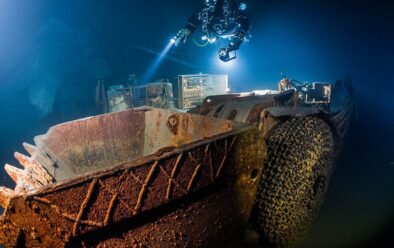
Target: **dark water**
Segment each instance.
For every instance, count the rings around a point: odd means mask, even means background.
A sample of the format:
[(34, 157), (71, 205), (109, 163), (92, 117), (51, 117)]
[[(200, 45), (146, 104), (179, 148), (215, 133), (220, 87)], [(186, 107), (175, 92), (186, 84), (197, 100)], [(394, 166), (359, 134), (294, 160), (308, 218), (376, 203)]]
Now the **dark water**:
[[(386, 234), (394, 227), (394, 19), (394, 4), (388, 1), (365, 2), (361, 1), (270, 1), (248, 0), (252, 40), (242, 47), (236, 62), (226, 66), (217, 63), (216, 51), (220, 46), (216, 45), (206, 48), (200, 48), (190, 44), (172, 50), (154, 74), (153, 78), (172, 78), (178, 74), (197, 73), (228, 73), (230, 80), (230, 88), (236, 91), (255, 89), (275, 88), (282, 72), (303, 81), (332, 81), (350, 74), (353, 79), (357, 95), (359, 117), (354, 122), (348, 140), (333, 176), (327, 198), (316, 223), (308, 236), (299, 242), (299, 247), (320, 247), (371, 246), (379, 242), (387, 242), (393, 238)], [(94, 106), (94, 88), (98, 79), (104, 79), (108, 82), (121, 82), (131, 73), (143, 76), (156, 57), (153, 52), (160, 52), (177, 30), (182, 28), (191, 12), (200, 5), (198, 0), (143, 1), (106, 1), (102, 0), (74, 1), (46, 0), (36, 1), (0, 0), (0, 163), (16, 164), (11, 155), (16, 150), (23, 151), (22, 141), (32, 142), (34, 135), (44, 133), (53, 124), (100, 113)], [(0, 184), (12, 186), (12, 182), (1, 172)]]
[(388, 114), (390, 109), (376, 108), (365, 103), (358, 107), (364, 111), (354, 122), (341, 156), (332, 176), (326, 199), (316, 222), (310, 232), (296, 247), (392, 247), (394, 240), (392, 233), (394, 226), (394, 166), (393, 162), (394, 150), (394, 115), (382, 117), (381, 114)]

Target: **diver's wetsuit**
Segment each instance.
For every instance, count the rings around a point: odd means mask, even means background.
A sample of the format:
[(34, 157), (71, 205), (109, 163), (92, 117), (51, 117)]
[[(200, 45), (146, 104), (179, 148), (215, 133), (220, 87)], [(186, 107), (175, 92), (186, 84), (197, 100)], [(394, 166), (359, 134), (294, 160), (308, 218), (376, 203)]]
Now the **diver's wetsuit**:
[(193, 34), (197, 27), (201, 25), (203, 33), (207, 36), (208, 39), (212, 39), (218, 37), (230, 40), (228, 45), (219, 50), (219, 55), (222, 60), (226, 61), (230, 60), (229, 53), (232, 51), (238, 50), (240, 46), (244, 41), (249, 28), (249, 20), (245, 12), (245, 8), (235, 2), (235, 0), (217, 0), (213, 5), (206, 4), (198, 10), (189, 18), (188, 23), (185, 28), (186, 32), (184, 43), (187, 38)]

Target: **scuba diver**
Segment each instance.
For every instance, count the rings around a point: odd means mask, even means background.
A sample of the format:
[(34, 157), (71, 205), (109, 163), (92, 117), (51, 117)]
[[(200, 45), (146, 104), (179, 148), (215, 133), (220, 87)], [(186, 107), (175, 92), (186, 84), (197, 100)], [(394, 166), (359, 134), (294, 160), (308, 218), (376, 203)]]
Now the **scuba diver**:
[(249, 28), (249, 20), (245, 13), (246, 7), (247, 7), (245, 3), (238, 3), (234, 0), (204, 0), (205, 2), (204, 6), (196, 11), (189, 19), (186, 27), (180, 30), (172, 40), (177, 47), (181, 42), (186, 43), (189, 38), (200, 24), (204, 35), (201, 40), (205, 41), (202, 45), (193, 39), (197, 46), (205, 46), (216, 41), (217, 38), (229, 40), (228, 45), (219, 49), (218, 54), (220, 59), (225, 62), (229, 61), (236, 58), (236, 52), (243, 42), (247, 40), (247, 35)]

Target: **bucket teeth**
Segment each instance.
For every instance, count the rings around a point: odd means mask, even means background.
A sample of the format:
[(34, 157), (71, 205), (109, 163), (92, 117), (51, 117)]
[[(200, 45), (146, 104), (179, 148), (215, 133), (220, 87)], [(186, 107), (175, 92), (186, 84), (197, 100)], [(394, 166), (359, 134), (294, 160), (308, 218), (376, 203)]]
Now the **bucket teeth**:
[(5, 168), (5, 170), (11, 178), (16, 184), (15, 192), (20, 193), (34, 190), (44, 185), (38, 181), (33, 175), (33, 174), (26, 170), (22, 170), (8, 164), (6, 164), (4, 168)]
[(9, 203), (11, 198), (17, 194), (30, 192), (34, 191), (43, 186), (49, 184), (53, 182), (53, 178), (42, 165), (39, 161), (44, 161), (45, 164), (49, 160), (48, 165), (52, 164), (47, 157), (44, 156), (36, 146), (27, 143), (23, 143), (25, 150), (29, 153), (31, 157), (25, 155), (17, 152), (13, 153), (16, 159), (24, 169), (20, 169), (9, 164), (5, 164), (4, 168), (7, 173), (16, 184), (15, 189), (13, 190), (0, 186), (0, 207), (6, 208)]
[(4, 187), (0, 187), (0, 206), (4, 208), (6, 208), (7, 207), (9, 203), (11, 198), (15, 196), (15, 192), (12, 190), (8, 188)]
[(24, 141), (23, 145), (25, 149), (30, 155), (32, 159), (33, 159), (44, 168), (52, 168), (54, 167), (54, 163), (53, 162), (48, 156), (35, 146), (25, 142)]
[(50, 183), (52, 182), (52, 178), (49, 174), (37, 161), (30, 157), (29, 157), (15, 151), (14, 155), (17, 160), (25, 169), (29, 170), (34, 178), (40, 182), (45, 185)]
[(24, 171), (8, 164), (5, 164), (4, 168), (7, 173), (15, 183), (18, 183), (18, 181), (21, 175), (24, 174)]
[(35, 146), (25, 142), (24, 141), (23, 146), (28, 153), (32, 156), (33, 156), (33, 155), (37, 149)]

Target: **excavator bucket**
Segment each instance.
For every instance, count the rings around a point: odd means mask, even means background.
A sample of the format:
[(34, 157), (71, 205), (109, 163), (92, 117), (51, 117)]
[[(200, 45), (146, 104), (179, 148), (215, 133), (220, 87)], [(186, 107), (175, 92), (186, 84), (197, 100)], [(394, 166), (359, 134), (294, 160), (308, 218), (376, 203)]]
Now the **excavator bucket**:
[(139, 108), (77, 120), (51, 127), (48, 132), (35, 138), (35, 145), (23, 144), (30, 156), (15, 154), (23, 169), (6, 164), (6, 171), (16, 183), (16, 189), (0, 188), (0, 203), (6, 208), (0, 222), (0, 244), (9, 247), (19, 246), (32, 247), (85, 247), (97, 246), (118, 247), (128, 245), (139, 247), (200, 246), (204, 247), (235, 244), (246, 225), (250, 215), (266, 152), (264, 141), (256, 127), (230, 121), (196, 115), (149, 108)]

